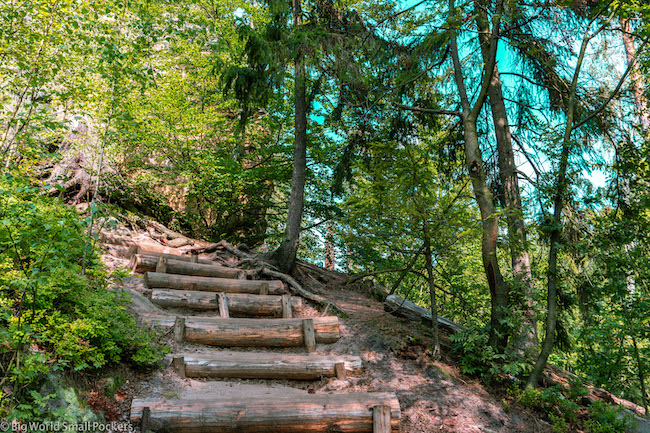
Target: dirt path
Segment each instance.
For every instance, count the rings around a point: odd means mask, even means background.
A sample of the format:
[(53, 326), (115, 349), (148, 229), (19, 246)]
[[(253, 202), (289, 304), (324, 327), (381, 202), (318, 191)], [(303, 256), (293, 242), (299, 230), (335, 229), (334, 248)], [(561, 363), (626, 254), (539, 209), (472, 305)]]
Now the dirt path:
[[(477, 383), (462, 378), (450, 364), (443, 362), (432, 362), (425, 349), (431, 342), (426, 328), (392, 316), (383, 310), (383, 304), (374, 300), (367, 294), (340, 287), (325, 287), (321, 293), (349, 312), (350, 318), (340, 320), (341, 339), (334, 344), (319, 345), (314, 353), (318, 355), (357, 355), (363, 359), (365, 368), (360, 375), (350, 376), (345, 380), (330, 378), (308, 381), (249, 379), (181, 379), (171, 366), (172, 354), (165, 358), (165, 368), (150, 374), (136, 385), (135, 392), (139, 397), (173, 399), (183, 399), (237, 397), (248, 398), (327, 393), (374, 392), (395, 392), (399, 399), (402, 415), (400, 432), (508, 433), (552, 432), (548, 424), (523, 411), (512, 408), (508, 410)], [(162, 310), (147, 299), (148, 291), (141, 276), (135, 275), (123, 280), (123, 287), (132, 297), (134, 309), (138, 315), (155, 314), (188, 314), (218, 317), (218, 311), (196, 312), (180, 309)], [(187, 354), (210, 354), (224, 349), (194, 344), (184, 343), (182, 348), (175, 348)], [(127, 258), (107, 255), (103, 257), (110, 268), (128, 265)], [(312, 317), (320, 313), (308, 305), (294, 314), (299, 317)], [(264, 348), (267, 352), (288, 353), (303, 353), (303, 348)], [(253, 351), (245, 348), (228, 348), (227, 351)], [(173, 346), (171, 333), (166, 338), (168, 343)]]

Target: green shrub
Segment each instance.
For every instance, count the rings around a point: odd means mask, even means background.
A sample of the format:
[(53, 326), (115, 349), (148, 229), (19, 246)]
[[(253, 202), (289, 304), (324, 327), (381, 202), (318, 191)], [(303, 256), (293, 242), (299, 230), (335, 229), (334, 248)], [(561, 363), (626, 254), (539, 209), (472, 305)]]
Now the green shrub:
[(489, 382), (496, 381), (501, 381), (505, 378), (513, 379), (518, 378), (530, 369), (530, 364), (519, 358), (496, 353), (493, 348), (488, 345), (488, 337), (487, 333), (471, 330), (467, 332), (457, 333), (450, 337), (453, 352), (460, 356), (460, 367), (462, 373), (473, 376), (478, 376)]
[(585, 423), (585, 427), (589, 433), (624, 433), (633, 426), (634, 422), (631, 416), (622, 414), (622, 408), (605, 403), (601, 401), (595, 401), (588, 409), (589, 418)]
[(39, 380), (49, 371), (71, 368), (78, 370), (103, 367), (109, 363), (122, 361), (140, 365), (153, 365), (162, 355), (164, 348), (153, 340), (153, 333), (138, 329), (135, 321), (126, 310), (128, 295), (109, 290), (107, 273), (84, 232), (87, 222), (80, 219), (76, 211), (57, 200), (43, 195), (24, 181), (6, 174), (0, 178), (0, 342), (0, 363), (5, 371), (3, 380), (9, 391), (0, 404), (0, 416), (19, 409), (25, 414), (29, 414), (27, 407), (37, 408), (48, 397), (35, 395)]

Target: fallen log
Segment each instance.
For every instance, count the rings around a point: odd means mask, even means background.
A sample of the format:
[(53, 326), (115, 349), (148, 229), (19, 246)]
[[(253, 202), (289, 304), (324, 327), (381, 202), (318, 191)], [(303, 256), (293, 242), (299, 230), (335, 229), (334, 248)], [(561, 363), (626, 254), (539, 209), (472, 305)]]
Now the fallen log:
[[(384, 309), (395, 315), (406, 318), (410, 320), (418, 322), (422, 321), (432, 324), (432, 314), (428, 309), (421, 307), (397, 295), (388, 295), (384, 302)], [(439, 315), (438, 316), (438, 324), (443, 327), (452, 332), (463, 332), (467, 329)]]
[[(259, 295), (240, 293), (225, 293), (224, 295), (229, 312), (239, 314), (251, 316), (281, 316), (284, 310), (283, 303), (283, 296), (275, 295)], [(213, 292), (190, 291), (176, 290), (166, 290), (154, 289), (151, 294), (151, 301), (155, 304), (162, 307), (188, 308), (200, 310), (219, 310), (219, 298), (217, 293)], [(302, 299), (298, 297), (290, 297), (291, 309), (302, 309)]]
[(373, 432), (373, 408), (379, 406), (390, 406), (390, 421), (391, 431), (398, 433), (401, 415), (398, 399), (394, 393), (348, 393), (346, 394), (309, 394), (294, 396), (251, 397), (243, 399), (196, 400), (190, 401), (159, 399), (146, 400), (134, 399), (131, 406), (131, 421), (136, 425), (144, 424), (153, 431), (173, 433), (177, 432), (254, 433), (270, 432), (279, 433), (313, 433), (317, 432), (368, 433)]
[(154, 289), (160, 289), (164, 288), (182, 290), (237, 293), (262, 294), (271, 294), (276, 295), (286, 293), (283, 283), (279, 281), (247, 280), (241, 280), (224, 278), (206, 277), (200, 277), (153, 272), (146, 272), (144, 275), (144, 282), (147, 288)]
[[(305, 345), (303, 326), (303, 318), (284, 319), (216, 318), (210, 317), (184, 317), (184, 324), (179, 336), (184, 341), (194, 343), (218, 346), (241, 347), (296, 347)], [(336, 342), (340, 337), (338, 317), (334, 316), (313, 317), (316, 344), (330, 344)], [(144, 321), (152, 325), (170, 328), (179, 323), (175, 316), (150, 315), (142, 317)]]
[(227, 352), (220, 351), (210, 355), (181, 355), (173, 359), (180, 358), (185, 370), (185, 377), (261, 379), (279, 379), (314, 380), (323, 377), (336, 377), (336, 364), (341, 364), (346, 374), (359, 374), (363, 367), (361, 358), (356, 356), (323, 356), (275, 353)]
[[(167, 257), (171, 255), (165, 255), (164, 257), (167, 261), (166, 273), (172, 274), (196, 276), (245, 279), (247, 273), (243, 270), (235, 268), (230, 268), (213, 264), (193, 263), (188, 260), (179, 260), (175, 257)], [(137, 254), (132, 256), (129, 265), (132, 271), (137, 273), (154, 272), (161, 257), (160, 255), (143, 255)]]

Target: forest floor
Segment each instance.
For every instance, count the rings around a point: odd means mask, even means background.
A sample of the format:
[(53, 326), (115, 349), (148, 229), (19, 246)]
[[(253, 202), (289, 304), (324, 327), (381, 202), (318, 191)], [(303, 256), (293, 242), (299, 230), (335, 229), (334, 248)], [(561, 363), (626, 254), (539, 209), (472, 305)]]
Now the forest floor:
[[(497, 391), (490, 391), (477, 381), (460, 375), (447, 345), (447, 336), (443, 334), (442, 360), (434, 361), (430, 356), (431, 334), (428, 328), (396, 317), (384, 311), (383, 303), (377, 301), (361, 286), (346, 287), (329, 284), (319, 289), (322, 295), (335, 302), (348, 313), (349, 317), (340, 321), (341, 340), (334, 344), (318, 346), (317, 354), (357, 355), (362, 357), (365, 367), (361, 375), (348, 377), (346, 381), (327, 379), (316, 381), (243, 380), (239, 379), (209, 380), (179, 378), (170, 365), (171, 355), (166, 356), (163, 368), (143, 373), (131, 373), (128, 380), (116, 394), (120, 398), (119, 402), (102, 401), (100, 406), (113, 406), (116, 419), (128, 419), (130, 403), (134, 396), (177, 398), (187, 399), (212, 396), (229, 397), (271, 396), (290, 393), (355, 392), (396, 392), (402, 411), (401, 431), (409, 433), (429, 432), (468, 433), (515, 433), (552, 432), (550, 424), (523, 407), (519, 407)], [(123, 279), (121, 285), (131, 296), (134, 309), (139, 314), (164, 313), (146, 298), (147, 291), (140, 276), (134, 275)], [(105, 254), (103, 259), (111, 270), (127, 266), (127, 260)], [(196, 345), (186, 345), (182, 350), (198, 353), (219, 349)], [(307, 304), (297, 316), (314, 316), (320, 313)], [(163, 337), (171, 345), (173, 340), (169, 334)], [(279, 349), (273, 351), (290, 352), (295, 349)], [(186, 313), (180, 310), (171, 313)]]

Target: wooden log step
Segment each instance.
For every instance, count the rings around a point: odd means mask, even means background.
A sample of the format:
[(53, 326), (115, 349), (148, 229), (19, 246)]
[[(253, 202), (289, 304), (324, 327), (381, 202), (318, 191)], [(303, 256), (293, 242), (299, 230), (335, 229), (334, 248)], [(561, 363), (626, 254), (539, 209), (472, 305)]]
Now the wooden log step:
[(102, 244), (101, 247), (104, 253), (110, 255), (114, 257), (123, 258), (128, 258), (129, 247), (125, 246), (110, 244)]
[(166, 247), (161, 247), (161, 249), (156, 248), (154, 249), (144, 248), (133, 244), (128, 251), (128, 258), (131, 259), (136, 255), (159, 258), (162, 257), (186, 262), (212, 265), (215, 263), (208, 259), (200, 258), (195, 255), (188, 255), (174, 254), (170, 248)]
[[(190, 400), (134, 399), (131, 406), (131, 421), (136, 425), (144, 424), (153, 431), (174, 433), (178, 432), (189, 433), (209, 432), (216, 433), (312, 433), (319, 432), (368, 433), (373, 432), (373, 415), (375, 407), (390, 407), (390, 429), (385, 431), (399, 432), (401, 413), (398, 399), (394, 393), (348, 393), (346, 394), (308, 394), (296, 396), (251, 397), (243, 399)], [(148, 414), (144, 420), (143, 413)]]
[[(303, 319), (298, 318), (288, 319), (217, 318), (213, 317), (184, 317), (183, 329), (179, 331), (179, 338), (187, 342), (217, 346), (234, 347), (294, 347), (306, 345), (303, 331)], [(314, 326), (315, 340), (317, 344), (328, 344), (336, 342), (340, 337), (338, 317), (334, 316), (312, 317)], [(147, 315), (142, 319), (149, 324), (171, 328), (178, 322), (175, 316)]]
[[(344, 370), (338, 374), (343, 377), (361, 372), (363, 366), (361, 358), (357, 356), (326, 356), (257, 352), (226, 352), (221, 351), (208, 355), (180, 355), (174, 356), (176, 370), (184, 367), (184, 376), (189, 377), (222, 378), (313, 380), (323, 377), (337, 377), (336, 365)], [(183, 367), (178, 363), (183, 362)]]
[(236, 293), (244, 293), (265, 295), (269, 294), (274, 295), (279, 295), (287, 292), (282, 281), (245, 280), (241, 280), (225, 278), (204, 277), (151, 272), (144, 273), (144, 282), (147, 288), (154, 289), (161, 289), (166, 288), (170, 289), (200, 291)]
[(142, 255), (138, 254), (132, 256), (129, 265), (130, 269), (137, 273), (153, 272), (156, 271), (158, 262), (161, 257), (167, 261), (166, 273), (183, 275), (241, 279), (245, 279), (247, 272), (241, 269), (231, 268), (210, 264), (198, 263), (194, 263), (164, 256)]
[[(291, 310), (303, 308), (302, 298), (285, 295), (256, 295), (244, 293), (223, 293), (230, 313), (252, 316), (283, 316), (285, 306), (283, 302), (283, 297), (290, 299)], [(151, 302), (162, 307), (189, 308), (199, 310), (219, 310), (219, 300), (218, 293), (212, 292), (177, 290), (155, 289), (151, 292)]]

